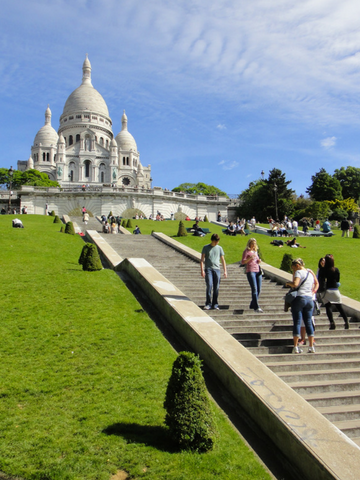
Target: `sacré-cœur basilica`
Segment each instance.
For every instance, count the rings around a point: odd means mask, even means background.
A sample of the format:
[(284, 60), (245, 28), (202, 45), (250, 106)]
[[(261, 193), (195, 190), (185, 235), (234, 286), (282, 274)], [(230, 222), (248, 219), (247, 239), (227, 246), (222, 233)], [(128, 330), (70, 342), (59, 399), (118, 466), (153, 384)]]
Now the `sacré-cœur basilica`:
[(187, 214), (190, 218), (207, 215), (209, 219), (215, 220), (218, 210), (225, 216), (228, 199), (221, 197), (208, 197), (170, 192), (158, 187), (152, 188), (151, 166), (142, 166), (135, 139), (128, 130), (128, 120), (124, 110), (121, 118), (122, 126), (121, 131), (114, 137), (111, 119), (108, 108), (101, 94), (93, 87), (91, 79), (91, 65), (87, 55), (82, 67), (83, 73), (81, 85), (71, 93), (65, 103), (58, 132), (51, 126), (51, 111), (48, 105), (45, 114), (45, 123), (36, 134), (31, 150), (30, 158), (26, 161), (18, 161), (18, 170), (36, 169), (47, 174), (51, 180), (56, 180), (62, 188), (46, 188), (23, 186), (21, 192), (21, 204), (26, 204), (30, 213), (42, 214), (46, 205), (58, 214), (76, 214), (83, 205), (95, 215), (108, 214), (110, 210), (116, 215), (131, 216), (135, 211), (143, 213), (146, 217), (159, 211), (168, 218), (173, 212), (178, 219)]

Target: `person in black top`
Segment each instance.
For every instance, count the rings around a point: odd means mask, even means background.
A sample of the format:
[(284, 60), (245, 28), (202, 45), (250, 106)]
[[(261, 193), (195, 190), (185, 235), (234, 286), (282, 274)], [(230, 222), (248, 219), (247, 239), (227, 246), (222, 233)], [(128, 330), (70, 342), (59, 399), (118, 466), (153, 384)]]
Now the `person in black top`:
[(325, 263), (324, 267), (319, 269), (319, 284), (322, 291), (321, 297), (322, 301), (325, 305), (326, 311), (330, 324), (330, 330), (337, 329), (333, 317), (332, 310), (332, 306), (334, 306), (340, 314), (344, 320), (344, 328), (349, 330), (349, 321), (341, 303), (341, 296), (339, 291), (340, 279), (340, 273), (337, 267), (335, 269), (333, 255), (329, 254), (325, 256)]
[(345, 235), (345, 233), (347, 237), (349, 237), (349, 233), (350, 225), (349, 221), (347, 219), (343, 219), (341, 222), (341, 226), (340, 227), (342, 231), (342, 237), (346, 236)]
[(192, 228), (194, 231), (194, 236), (205, 236), (205, 234), (204, 232), (199, 225), (199, 221), (196, 221)]

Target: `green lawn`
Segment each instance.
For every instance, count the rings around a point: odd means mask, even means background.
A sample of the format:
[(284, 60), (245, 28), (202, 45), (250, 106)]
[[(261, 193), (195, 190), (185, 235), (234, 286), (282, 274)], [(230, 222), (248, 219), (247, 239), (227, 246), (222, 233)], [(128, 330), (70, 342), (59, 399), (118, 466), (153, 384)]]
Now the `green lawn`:
[[(317, 271), (319, 259), (329, 253), (334, 254), (335, 264), (339, 269), (341, 274), (341, 293), (359, 301), (360, 301), (360, 239), (352, 239), (352, 232), (349, 238), (341, 238), (341, 230), (333, 229), (335, 236), (331, 237), (298, 237), (298, 241), (301, 245), (306, 246), (306, 250), (301, 248), (296, 249), (285, 246), (281, 248), (270, 245), (271, 237), (259, 234), (250, 234), (256, 238), (261, 250), (264, 261), (276, 267), (280, 267), (284, 253), (291, 253), (294, 258), (302, 257), (307, 267)], [(210, 242), (210, 234), (203, 237), (195, 237), (191, 235), (184, 237), (177, 237), (178, 221), (167, 221), (161, 222), (145, 220), (136, 220), (143, 234), (149, 234), (153, 231), (158, 231), (174, 237), (180, 242), (200, 252), (203, 246)], [(200, 226), (207, 228), (213, 233), (218, 233), (221, 238), (220, 243), (224, 250), (227, 263), (234, 263), (241, 260), (242, 253), (249, 238), (240, 236), (232, 237), (222, 234), (222, 228), (210, 223), (201, 222)], [(186, 227), (191, 227), (194, 222), (184, 222)]]
[[(1, 267), (0, 377), (0, 470), (7, 474), (33, 480), (109, 479), (117, 470), (126, 470), (132, 478), (180, 480), (234, 479), (271, 479), (238, 436), (223, 413), (216, 408), (216, 420), (220, 434), (214, 451), (204, 454), (179, 453), (174, 450), (164, 427), (163, 403), (166, 386), (176, 354), (152, 321), (113, 271), (83, 272), (77, 262), (83, 243), (81, 237), (59, 234), (60, 225), (52, 223), (51, 217), (29, 215), (21, 217), (26, 229), (11, 229), (11, 216), (0, 216)], [(224, 239), (223, 243), (230, 258), (230, 243), (234, 243), (239, 254), (243, 245), (238, 238)], [(169, 235), (174, 234), (177, 222), (162, 222)], [(206, 242), (196, 237), (197, 246)]]

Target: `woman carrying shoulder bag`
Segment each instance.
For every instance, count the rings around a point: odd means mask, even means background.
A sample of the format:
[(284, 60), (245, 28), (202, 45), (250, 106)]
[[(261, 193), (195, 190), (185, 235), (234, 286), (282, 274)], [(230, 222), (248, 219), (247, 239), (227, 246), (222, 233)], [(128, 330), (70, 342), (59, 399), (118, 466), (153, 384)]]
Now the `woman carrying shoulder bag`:
[(309, 346), (308, 353), (315, 353), (314, 340), (314, 330), (312, 320), (313, 306), (313, 295), (317, 290), (318, 286), (318, 282), (316, 277), (312, 271), (305, 268), (303, 260), (299, 258), (292, 261), (293, 281), (286, 284), (287, 286), (297, 290), (297, 295), (291, 304), (291, 308), (293, 320), (293, 340), (294, 344), (293, 353), (296, 354), (302, 353), (302, 349), (298, 345), (300, 334), (301, 319), (303, 319), (308, 337), (309, 341)]

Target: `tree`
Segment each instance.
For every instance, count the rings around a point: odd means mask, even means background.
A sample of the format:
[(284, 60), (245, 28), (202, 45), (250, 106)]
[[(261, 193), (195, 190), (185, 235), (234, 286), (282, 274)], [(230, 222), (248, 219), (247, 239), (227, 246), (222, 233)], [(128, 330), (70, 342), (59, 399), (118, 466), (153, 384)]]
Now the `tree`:
[(343, 167), (335, 170), (333, 177), (337, 179), (340, 183), (342, 191), (342, 195), (343, 199), (352, 198), (357, 202), (358, 202), (360, 198), (360, 168), (348, 166), (347, 168)]
[(195, 184), (191, 183), (184, 183), (176, 187), (171, 191), (176, 192), (184, 192), (184, 193), (200, 195), (200, 194), (204, 195), (223, 196), (227, 197), (227, 194), (216, 187), (211, 185), (208, 185), (204, 183), (199, 183)]
[[(57, 187), (59, 186), (58, 182), (50, 180), (46, 173), (40, 172), (34, 169), (31, 169), (24, 172), (18, 170), (14, 170), (12, 181), (12, 188), (16, 190), (16, 189), (20, 189), (21, 185), (43, 186), (48, 187)], [(9, 188), (9, 180), (8, 169), (0, 168), (0, 185), (6, 186), (6, 188)]]
[(205, 452), (212, 449), (215, 441), (215, 424), (210, 402), (206, 389), (205, 382), (201, 370), (201, 360), (191, 352), (181, 352), (173, 364), (172, 373), (168, 383), (164, 405), (166, 412), (165, 423), (169, 428), (170, 435), (182, 450), (183, 449), (201, 452)]
[(324, 168), (321, 168), (319, 172), (312, 176), (312, 185), (306, 189), (307, 192), (313, 200), (321, 202), (327, 200), (331, 201), (338, 200), (342, 200), (342, 191), (340, 181), (328, 174)]
[(276, 213), (280, 220), (284, 215), (291, 216), (294, 209), (294, 204), (293, 199), (295, 192), (287, 186), (292, 182), (286, 180), (285, 174), (278, 169), (274, 169), (269, 172), (269, 176), (267, 180), (260, 179), (250, 183), (248, 189), (244, 190), (239, 196), (241, 203), (237, 212), (238, 216), (250, 219), (253, 215), (260, 221), (266, 221), (266, 217), (276, 217)]

